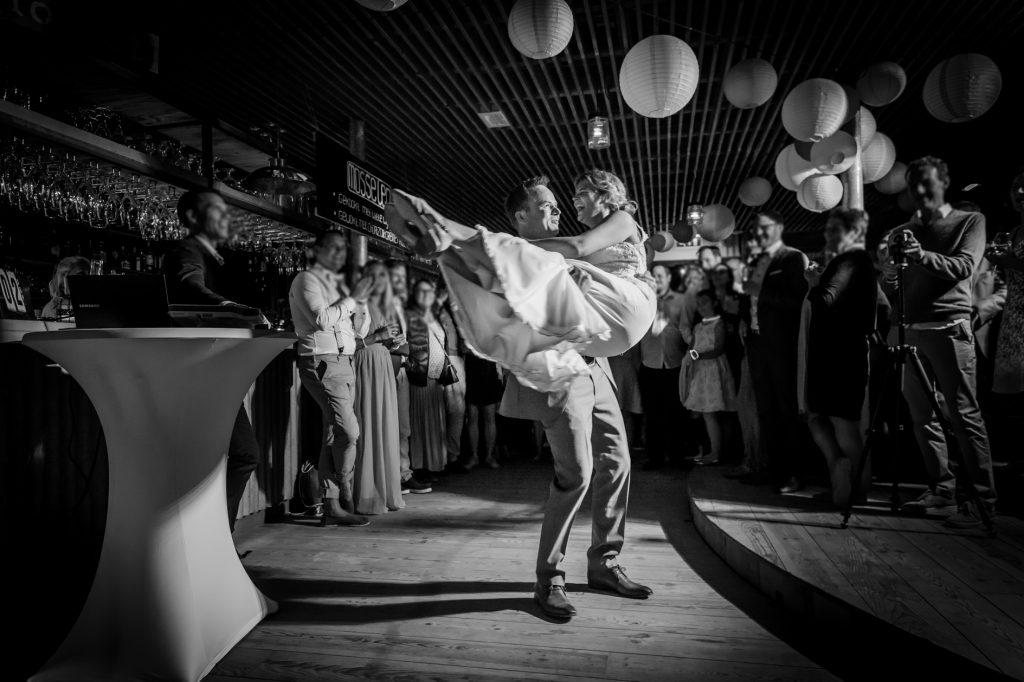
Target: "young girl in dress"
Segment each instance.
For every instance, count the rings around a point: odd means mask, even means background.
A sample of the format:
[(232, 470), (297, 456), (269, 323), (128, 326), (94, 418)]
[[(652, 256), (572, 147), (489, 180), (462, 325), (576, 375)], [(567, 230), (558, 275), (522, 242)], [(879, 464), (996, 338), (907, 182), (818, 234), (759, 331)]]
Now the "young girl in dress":
[(564, 394), (575, 377), (590, 373), (583, 356), (606, 357), (621, 354), (640, 341), (653, 322), (656, 310), (655, 292), (646, 275), (645, 234), (632, 217), (636, 205), (628, 199), (622, 180), (607, 171), (591, 170), (576, 179), (574, 201), (578, 219), (590, 229), (578, 236), (556, 237), (559, 211), (554, 195), (546, 188), (546, 180), (529, 185), (528, 202), (511, 216), (519, 228), (531, 230), (528, 238), (464, 226), (444, 217), (423, 200), (394, 189), (386, 211), (391, 229), (423, 256), (436, 258), (449, 287), (457, 322), (469, 349), (511, 371), (523, 385), (552, 395), (551, 401)]
[(725, 354), (727, 345), (726, 326), (721, 317), (721, 306), (713, 290), (703, 290), (697, 294), (696, 305), (700, 321), (695, 325), (693, 346), (685, 357), (680, 375), (680, 398), (684, 408), (702, 414), (712, 451), (698, 459), (696, 463), (705, 465), (716, 464), (726, 451), (726, 412), (736, 412), (736, 389), (728, 361)]

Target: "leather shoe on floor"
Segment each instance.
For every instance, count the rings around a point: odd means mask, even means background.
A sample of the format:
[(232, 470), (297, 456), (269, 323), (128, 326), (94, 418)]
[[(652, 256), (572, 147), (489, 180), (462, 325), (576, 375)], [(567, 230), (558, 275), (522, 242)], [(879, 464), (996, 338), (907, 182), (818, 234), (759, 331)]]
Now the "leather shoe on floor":
[(577, 611), (569, 600), (564, 585), (535, 585), (534, 600), (545, 614), (553, 618), (568, 619), (576, 615)]
[(653, 590), (648, 587), (632, 581), (625, 573), (624, 569), (618, 565), (606, 568), (588, 570), (588, 584), (591, 588), (615, 592), (626, 597), (638, 599), (645, 599), (653, 594)]

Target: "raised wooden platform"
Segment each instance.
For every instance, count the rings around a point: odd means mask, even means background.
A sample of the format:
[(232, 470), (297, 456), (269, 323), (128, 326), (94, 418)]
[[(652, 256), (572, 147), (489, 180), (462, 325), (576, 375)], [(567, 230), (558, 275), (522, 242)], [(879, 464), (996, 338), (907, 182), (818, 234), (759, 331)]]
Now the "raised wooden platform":
[(953, 665), (971, 670), (972, 679), (994, 672), (1024, 680), (1024, 521), (1004, 515), (998, 518), (996, 538), (989, 538), (983, 530), (954, 530), (943, 527), (940, 518), (911, 517), (890, 512), (887, 488), (873, 491), (866, 505), (856, 507), (847, 529), (840, 529), (840, 513), (811, 502), (812, 489), (791, 495), (779, 495), (762, 486), (749, 486), (724, 478), (719, 467), (694, 470), (688, 480), (693, 519), (704, 540), (734, 569), (786, 608), (822, 622), (862, 628), (882, 627), (911, 635), (954, 657)]
[(569, 543), (567, 566), (570, 597), (581, 613), (568, 624), (544, 618), (532, 600), (536, 546), (551, 464), (522, 464), (449, 477), (429, 495), (406, 495), (407, 508), (374, 518), (365, 528), (319, 528), (304, 520), (273, 524), (239, 522), (235, 538), (246, 568), (266, 594), (280, 601), (280, 612), (261, 623), (214, 668), (208, 681), (247, 680), (467, 680), (737, 680), (837, 680), (821, 663), (822, 655), (789, 616), (734, 573), (703, 542), (690, 522), (684, 473), (636, 472), (633, 482), (626, 545), (622, 560), (632, 577), (654, 587), (655, 597), (640, 602), (590, 590), (584, 582), (590, 520), (589, 504), (581, 510)]

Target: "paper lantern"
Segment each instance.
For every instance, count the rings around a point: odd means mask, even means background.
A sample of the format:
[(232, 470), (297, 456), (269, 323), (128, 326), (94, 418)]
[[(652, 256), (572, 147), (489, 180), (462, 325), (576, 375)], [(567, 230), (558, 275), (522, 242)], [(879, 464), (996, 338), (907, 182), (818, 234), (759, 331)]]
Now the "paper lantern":
[(669, 229), (672, 235), (678, 244), (684, 244), (688, 243), (692, 240), (694, 235), (692, 226), (685, 220), (679, 220)]
[(786, 146), (778, 156), (775, 165), (776, 177), (781, 185), (791, 191), (796, 191), (804, 179), (819, 172), (811, 163), (799, 157), (796, 153), (793, 144)]
[(755, 176), (744, 180), (739, 189), (738, 196), (740, 200), (744, 205), (752, 207), (758, 207), (764, 205), (770, 198), (772, 189), (771, 184), (768, 180), (762, 177)]
[(631, 109), (644, 116), (654, 118), (664, 118), (681, 110), (691, 100), (699, 79), (699, 66), (693, 50), (682, 40), (670, 35), (654, 35), (640, 41), (629, 50), (622, 63), (619, 75), (619, 85), (622, 96)]
[(508, 33), (513, 46), (526, 57), (539, 60), (552, 57), (562, 52), (571, 38), (575, 26), (571, 10), (565, 0), (517, 0), (509, 15), (508, 22)]
[(711, 204), (704, 207), (704, 218), (702, 224), (696, 228), (697, 233), (705, 240), (712, 242), (719, 242), (731, 235), (735, 228), (735, 219), (731, 210), (726, 206), (719, 204)]
[(843, 84), (842, 87), (847, 96), (848, 109), (847, 114), (843, 122), (845, 124), (851, 120), (861, 105), (861, 98), (859, 93), (855, 87), (847, 84)]
[(907, 165), (901, 162), (895, 162), (890, 170), (881, 178), (874, 183), (875, 188), (883, 194), (894, 195), (899, 193), (908, 187), (905, 175), (907, 169)]
[(357, 0), (357, 3), (370, 10), (383, 12), (395, 10), (405, 4), (408, 0)]
[(660, 231), (651, 235), (650, 240), (652, 248), (656, 251), (664, 253), (673, 249), (677, 245), (674, 236), (668, 231)]
[(790, 135), (798, 140), (817, 142), (837, 132), (848, 114), (848, 103), (843, 87), (831, 79), (815, 78), (803, 82), (794, 87), (786, 97), (783, 104), (782, 113), (783, 126)]
[(857, 147), (856, 141), (852, 135), (843, 131), (839, 131), (827, 138), (814, 144), (811, 153), (811, 164), (822, 173), (834, 175), (845, 172), (856, 161)]
[(859, 108), (859, 118), (857, 128), (856, 136), (861, 150), (865, 149), (871, 142), (877, 130), (877, 123), (873, 114), (863, 106)]
[(977, 118), (989, 110), (1000, 94), (1002, 81), (999, 69), (993, 61), (984, 55), (971, 53), (958, 55), (940, 63), (928, 74), (923, 91), (924, 103), (930, 114), (941, 121), (952, 123), (964, 122)]
[(834, 175), (818, 174), (807, 178), (802, 182), (798, 191), (798, 203), (808, 210), (819, 213), (832, 209), (839, 204), (843, 195), (843, 188), (842, 181)]
[(768, 62), (762, 59), (753, 58), (739, 62), (729, 69), (723, 80), (723, 92), (726, 99), (733, 105), (741, 109), (748, 109), (757, 107), (767, 102), (775, 92), (778, 82), (778, 76), (773, 66)]
[(870, 144), (861, 151), (863, 183), (868, 184), (873, 183), (885, 176), (892, 168), (895, 162), (896, 154), (895, 147), (891, 139), (883, 133), (877, 131)]
[(871, 106), (884, 106), (897, 99), (906, 87), (907, 79), (905, 72), (899, 65), (893, 62), (880, 62), (872, 65), (863, 72), (857, 82), (857, 89), (864, 104)]

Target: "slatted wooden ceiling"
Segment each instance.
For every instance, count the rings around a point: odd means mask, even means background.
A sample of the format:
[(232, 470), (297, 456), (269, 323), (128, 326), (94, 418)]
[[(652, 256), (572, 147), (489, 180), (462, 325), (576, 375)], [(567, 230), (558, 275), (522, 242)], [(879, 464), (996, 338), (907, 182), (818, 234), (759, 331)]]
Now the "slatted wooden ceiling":
[[(367, 161), (402, 186), (427, 197), (458, 218), (504, 230), (501, 203), (509, 189), (524, 178), (542, 172), (552, 177), (559, 202), (571, 207), (571, 179), (585, 167), (603, 167), (622, 175), (640, 205), (642, 223), (659, 230), (683, 217), (687, 203), (723, 203), (733, 209), (741, 228), (749, 226), (752, 211), (737, 200), (737, 188), (745, 178), (761, 174), (775, 185), (769, 206), (787, 215), (789, 232), (803, 233), (810, 246), (824, 218), (806, 211), (774, 180), (774, 159), (789, 140), (779, 118), (784, 96), (797, 83), (815, 76), (852, 84), (864, 68), (875, 61), (896, 61), (907, 71), (908, 87), (896, 102), (874, 110), (879, 128), (894, 140), (900, 161), (931, 153), (948, 158), (959, 186), (975, 181), (1000, 200), (1024, 151), (1020, 132), (1011, 125), (1024, 113), (1016, 96), (1023, 84), (1019, 46), (1024, 35), (1024, 4), (1018, 0), (930, 0), (814, 2), (799, 0), (569, 0), (576, 26), (567, 49), (552, 59), (531, 60), (516, 52), (507, 35), (507, 19), (513, 0), (412, 0), (391, 13), (370, 11), (351, 0), (305, 0), (298, 2), (242, 0), (211, 3), (178, 2), (129, 7), (120, 20), (161, 34), (160, 81), (168, 90), (242, 128), (274, 121), (286, 127), (286, 154), (291, 164), (313, 170), (315, 128), (347, 141), (349, 120), (365, 120)], [(665, 32), (686, 40), (700, 60), (700, 81), (692, 101), (678, 114), (661, 120), (632, 113), (619, 94), (618, 72), (626, 52), (643, 37)], [(945, 125), (924, 110), (920, 92), (930, 69), (942, 59), (971, 50), (991, 56), (1003, 70), (1003, 94), (994, 108), (975, 122)], [(722, 95), (722, 79), (731, 65), (750, 56), (768, 59), (780, 74), (778, 91), (768, 103), (751, 111), (733, 108)], [(586, 120), (598, 112), (610, 116), (612, 147), (595, 152), (586, 147)], [(894, 201), (869, 187), (864, 194), (870, 211), (891, 221)], [(478, 111), (501, 109), (513, 126), (490, 131), (480, 122)], [(576, 229), (570, 214), (562, 225)]]

